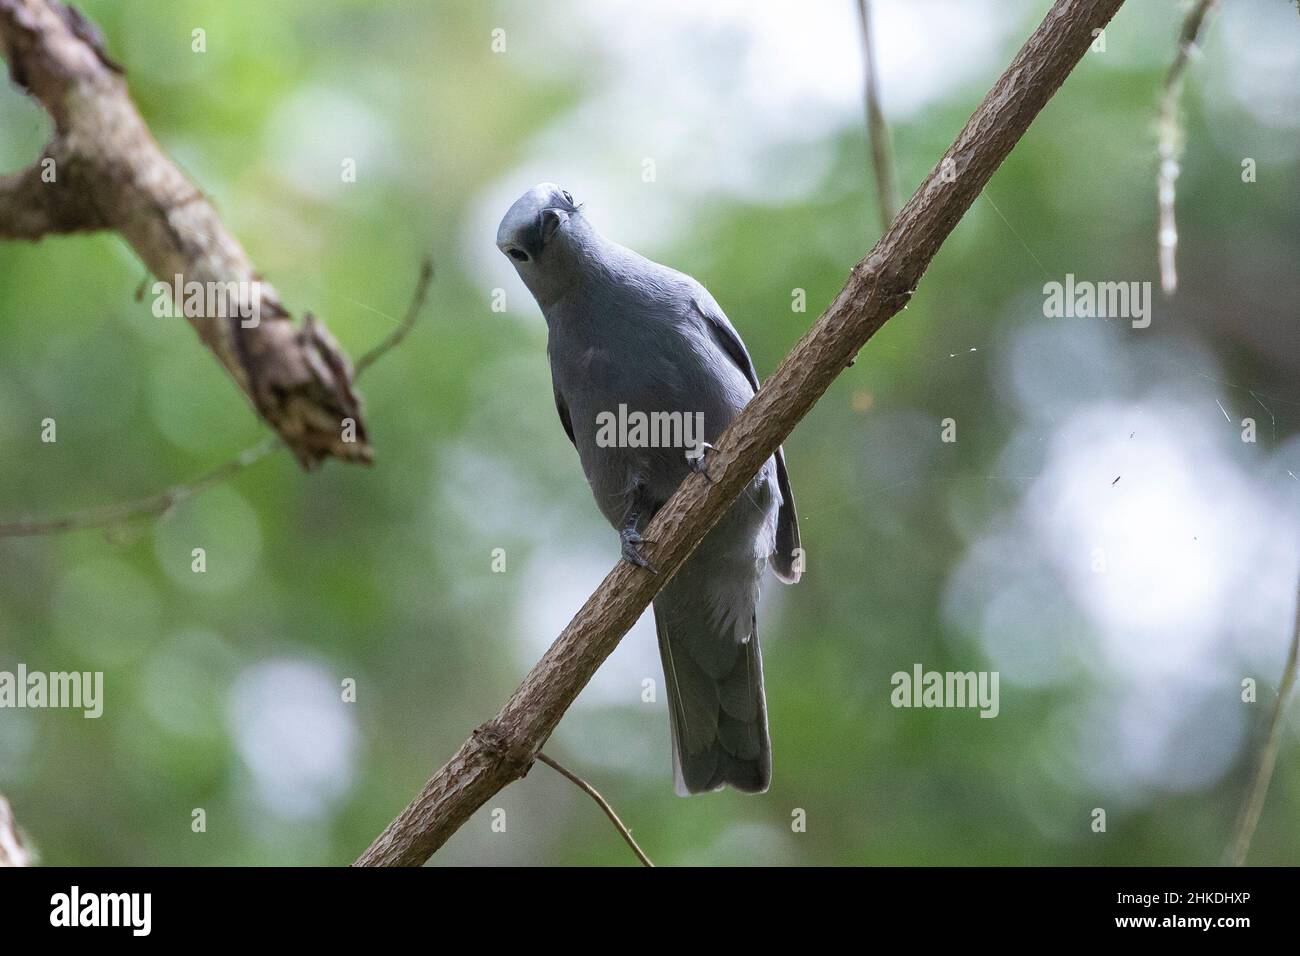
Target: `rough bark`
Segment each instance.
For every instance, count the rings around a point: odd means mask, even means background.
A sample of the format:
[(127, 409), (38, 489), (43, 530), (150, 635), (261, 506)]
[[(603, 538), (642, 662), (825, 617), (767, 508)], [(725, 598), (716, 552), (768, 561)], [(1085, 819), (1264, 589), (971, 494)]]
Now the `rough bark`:
[(706, 461), (711, 480), (696, 474), (683, 483), (646, 530), (645, 556), (662, 572), (658, 576), (624, 562), (614, 568), (494, 718), (479, 727), (357, 861), (357, 865), (420, 865), (501, 788), (523, 776), (573, 700), (653, 598), (748, 482), (868, 340), (887, 320), (904, 308), (938, 249), (1037, 115), (1122, 4), (1124, 0), (1057, 0), (946, 153), (871, 251), (854, 269), (835, 300), (721, 437)]
[(0, 239), (36, 240), (48, 235), (104, 229), (120, 232), (158, 281), (209, 284), (260, 292), (260, 313), (255, 324), (231, 308), (222, 315), (201, 314), (186, 317), (252, 405), (307, 468), (329, 457), (369, 462), (372, 457), (349, 362), (323, 325), (309, 314), (297, 326), (269, 283), (263, 282), (240, 245), (226, 229), (211, 204), (163, 152), (130, 99), (121, 68), (109, 58), (95, 27), (73, 8), (51, 0), (0, 0), (0, 50), (9, 64), (11, 79), (39, 102), (54, 122), (54, 135), (40, 160), (23, 171), (0, 178)]

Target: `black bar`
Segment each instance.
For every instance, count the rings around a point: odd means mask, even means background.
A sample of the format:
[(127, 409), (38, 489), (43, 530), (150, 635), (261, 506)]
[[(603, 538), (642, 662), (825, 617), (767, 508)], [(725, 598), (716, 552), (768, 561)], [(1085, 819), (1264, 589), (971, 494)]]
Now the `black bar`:
[[(629, 939), (672, 937), (679, 928), (670, 921), (728, 910), (750, 914), (739, 931), (767, 935), (784, 925), (794, 932), (845, 933), (850, 941), (920, 933), (924, 940), (1032, 941), (1089, 939), (1101, 935), (1139, 939), (1203, 937), (1226, 943), (1256, 931), (1281, 932), (1293, 924), (1295, 871), (1287, 869), (1037, 869), (627, 870), (626, 882), (616, 874), (579, 870), (451, 870), (366, 871), (351, 869), (36, 869), (0, 871), (0, 931), (8, 944), (31, 936), (78, 937), (80, 941), (155, 939), (172, 942), (276, 939), (337, 944), (351, 938), (374, 941), (392, 932), (417, 931), (431, 946), (452, 945), (465, 927), (475, 925), (523, 945), (548, 945), (546, 924), (568, 939), (602, 927), (599, 939), (614, 943), (608, 929), (623, 924)], [(78, 923), (93, 913), (118, 913), (118, 927), (51, 925), (70, 922), (73, 886), (77, 887)], [(148, 894), (148, 935), (143, 935), (144, 897), (103, 899), (99, 894)]]

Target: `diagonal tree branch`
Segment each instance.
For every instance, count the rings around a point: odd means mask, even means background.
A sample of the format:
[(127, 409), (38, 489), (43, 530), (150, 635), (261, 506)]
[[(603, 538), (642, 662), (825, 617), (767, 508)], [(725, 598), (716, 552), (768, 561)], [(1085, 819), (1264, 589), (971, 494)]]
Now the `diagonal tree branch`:
[(1057, 0), (945, 154), (869, 254), (855, 268), (834, 301), (725, 432), (706, 462), (710, 476), (690, 475), (646, 530), (646, 557), (663, 572), (657, 576), (623, 561), (608, 575), (494, 718), (479, 727), (357, 861), (357, 865), (421, 865), (496, 792), (526, 774), (568, 707), (646, 607), (753, 476), (875, 332), (906, 305), (938, 249), (1034, 119), (1124, 1), (1120, 0)]
[(0, 239), (36, 239), (52, 234), (105, 229), (118, 231), (160, 282), (188, 289), (192, 283), (223, 296), (224, 308), (185, 305), (186, 318), (260, 415), (308, 469), (328, 457), (367, 462), (372, 459), (349, 362), (325, 327), (309, 314), (297, 326), (269, 283), (263, 282), (240, 245), (226, 229), (211, 204), (163, 152), (130, 99), (121, 68), (108, 57), (96, 28), (72, 7), (53, 0), (0, 0), (0, 52), (8, 62), (11, 79), (39, 102), (54, 122), (55, 133), (38, 164), (0, 179)]

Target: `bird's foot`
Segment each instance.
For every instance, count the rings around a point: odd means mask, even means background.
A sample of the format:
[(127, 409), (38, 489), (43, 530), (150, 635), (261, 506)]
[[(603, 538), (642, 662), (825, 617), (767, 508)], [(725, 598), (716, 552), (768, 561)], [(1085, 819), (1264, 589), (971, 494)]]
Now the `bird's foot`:
[(691, 471), (703, 475), (706, 480), (713, 484), (713, 480), (708, 473), (706, 461), (706, 452), (714, 449), (714, 446), (706, 442), (699, 442), (696, 446), (686, 453), (687, 463)]
[(646, 540), (633, 528), (629, 527), (620, 532), (622, 558), (632, 564), (645, 569), (656, 575), (660, 572), (641, 554), (638, 546)]

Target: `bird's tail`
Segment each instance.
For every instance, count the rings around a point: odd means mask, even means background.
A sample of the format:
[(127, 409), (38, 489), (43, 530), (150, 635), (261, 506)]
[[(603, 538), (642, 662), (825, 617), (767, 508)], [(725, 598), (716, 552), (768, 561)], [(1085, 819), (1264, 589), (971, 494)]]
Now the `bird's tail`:
[(704, 557), (697, 552), (656, 597), (654, 605), (659, 647), (665, 675), (673, 743), (673, 765), (677, 792), (682, 796), (720, 789), (725, 786), (752, 793), (767, 791), (772, 773), (761, 658), (755, 611), (758, 592), (757, 569), (737, 568), (738, 573), (722, 575), (714, 568), (692, 567)]

